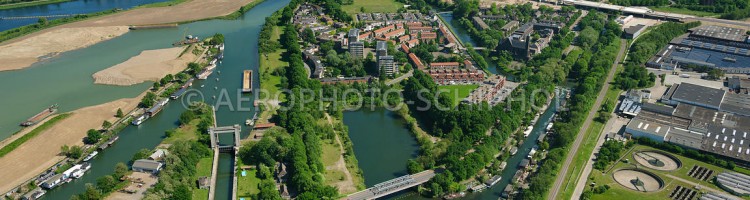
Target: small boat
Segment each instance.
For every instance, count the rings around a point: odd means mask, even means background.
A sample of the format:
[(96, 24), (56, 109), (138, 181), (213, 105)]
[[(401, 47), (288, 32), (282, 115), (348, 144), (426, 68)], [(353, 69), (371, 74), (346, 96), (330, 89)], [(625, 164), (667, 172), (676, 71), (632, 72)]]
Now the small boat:
[(202, 85), (200, 87), (202, 88), (206, 85)]
[(86, 162), (90, 160), (96, 156), (97, 154), (98, 156), (98, 151), (93, 151), (92, 153), (87, 156), (87, 157), (82, 160), (85, 162)]
[(216, 81), (219, 81), (219, 78), (216, 78)]
[(248, 126), (253, 126), (254, 125), (254, 121), (251, 119), (247, 119), (245, 123), (247, 127)]
[(215, 94), (214, 96), (212, 96), (213, 99), (217, 99), (216, 98)]
[(149, 118), (150, 116), (146, 114), (144, 114), (140, 116), (132, 121), (132, 123), (133, 125), (138, 126)]

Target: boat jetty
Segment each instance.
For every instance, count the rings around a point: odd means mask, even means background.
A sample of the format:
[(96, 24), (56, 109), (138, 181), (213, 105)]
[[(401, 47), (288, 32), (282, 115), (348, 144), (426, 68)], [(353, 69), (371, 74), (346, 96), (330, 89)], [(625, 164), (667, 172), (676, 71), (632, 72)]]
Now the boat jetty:
[(243, 85), (242, 92), (252, 92), (252, 80), (253, 70), (244, 70), (243, 77)]
[(58, 105), (52, 105), (39, 113), (31, 117), (25, 121), (20, 124), (22, 126), (31, 126), (41, 121), (55, 113), (58, 109)]
[(169, 98), (164, 98), (156, 103), (155, 105), (150, 108), (143, 114), (138, 117), (131, 122), (131, 124), (137, 126), (139, 125), (148, 119), (152, 117), (153, 117), (160, 112), (169, 101)]
[(184, 39), (177, 42), (173, 43), (173, 46), (180, 46), (187, 45), (200, 42), (200, 41), (199, 37), (195, 37), (191, 35), (189, 35), (184, 38)]
[(194, 83), (195, 78), (190, 78), (181, 86), (179, 90), (170, 95), (171, 100), (172, 99), (176, 99), (182, 96), (187, 91), (188, 87), (192, 86), (193, 81)]

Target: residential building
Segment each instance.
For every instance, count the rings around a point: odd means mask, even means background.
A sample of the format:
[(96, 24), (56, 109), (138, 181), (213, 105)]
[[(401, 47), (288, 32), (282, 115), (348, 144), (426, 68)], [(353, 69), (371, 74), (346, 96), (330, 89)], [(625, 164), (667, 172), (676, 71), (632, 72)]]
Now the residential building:
[(364, 43), (360, 41), (358, 42), (350, 42), (349, 49), (350, 54), (355, 58), (360, 58), (360, 59), (364, 57)]
[(356, 42), (358, 42), (360, 38), (360, 30), (356, 28), (354, 28), (350, 30), (349, 29), (348, 38), (349, 43)]
[(378, 66), (381, 71), (385, 73), (385, 75), (389, 76), (393, 76), (397, 71), (397, 67), (394, 62), (394, 58), (393, 56), (389, 56), (385, 55), (387, 56), (379, 56), (378, 59)]
[(489, 27), (483, 20), (483, 19), (477, 16), (476, 16), (472, 18), (473, 20), (474, 25), (477, 29), (481, 31), (487, 29), (489, 29)]
[(373, 31), (375, 37), (379, 37), (390, 31), (394, 29), (395, 27), (394, 25), (390, 25), (374, 30), (376, 31)]
[(405, 29), (398, 29), (394, 30), (385, 34), (383, 34), (384, 38), (390, 39), (391, 38), (396, 38), (405, 34)]
[(430, 64), (430, 68), (432, 69), (439, 70), (446, 70), (459, 69), (460, 65), (458, 62), (435, 62)]
[(514, 29), (519, 26), (519, 22), (514, 20), (512, 21), (511, 21), (505, 24), (501, 29), (503, 31), (508, 32)]
[(378, 57), (382, 56), (386, 56), (388, 55), (387, 51), (388, 47), (387, 43), (384, 41), (377, 41), (376, 46), (376, 56)]
[(413, 67), (419, 70), (424, 70), (425, 68), (424, 64), (421, 61), (414, 53), (410, 53), (409, 52), (408, 57)]

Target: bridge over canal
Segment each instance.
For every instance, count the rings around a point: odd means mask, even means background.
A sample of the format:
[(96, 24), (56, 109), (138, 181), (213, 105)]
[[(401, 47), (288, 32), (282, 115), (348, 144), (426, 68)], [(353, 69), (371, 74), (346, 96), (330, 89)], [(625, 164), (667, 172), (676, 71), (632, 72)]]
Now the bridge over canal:
[(428, 181), (436, 175), (436, 172), (433, 170), (427, 170), (422, 172), (410, 175), (407, 175), (396, 178), (377, 184), (374, 186), (350, 195), (341, 200), (367, 200), (374, 199), (378, 198), (401, 191), (412, 187), (418, 185), (422, 184)]

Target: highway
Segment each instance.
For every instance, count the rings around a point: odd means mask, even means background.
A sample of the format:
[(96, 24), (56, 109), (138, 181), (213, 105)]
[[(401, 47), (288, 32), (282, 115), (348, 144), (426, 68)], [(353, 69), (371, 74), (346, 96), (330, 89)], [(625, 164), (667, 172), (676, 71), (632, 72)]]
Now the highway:
[[(610, 82), (612, 82), (617, 70), (619, 63), (622, 59), (627, 49), (627, 40), (621, 38), (620, 43), (620, 48), (615, 61), (612, 65), (608, 73), (607, 78), (602, 87), (594, 104), (589, 111), (588, 115), (575, 139), (575, 140), (569, 151), (563, 164), (559, 171), (559, 173), (548, 195), (548, 199), (557, 199), (562, 186), (566, 179), (566, 174), (581, 144), (586, 133), (602, 103), (610, 86)], [(574, 176), (571, 178), (575, 179), (578, 178)]]

